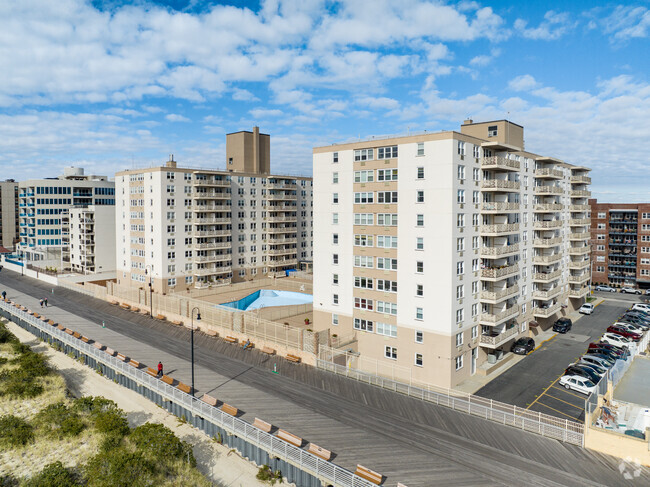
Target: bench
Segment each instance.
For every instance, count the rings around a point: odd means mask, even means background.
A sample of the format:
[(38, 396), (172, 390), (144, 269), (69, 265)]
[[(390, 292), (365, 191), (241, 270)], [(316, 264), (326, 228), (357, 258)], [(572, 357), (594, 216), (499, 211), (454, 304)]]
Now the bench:
[(140, 368), (140, 364), (141, 365), (138, 361), (131, 359), (130, 359), (128, 363), (130, 365), (136, 368), (136, 369)]
[(323, 459), (324, 460), (329, 461), (332, 455), (331, 451), (325, 449), (320, 447), (319, 446), (312, 443), (310, 443), (308, 451), (313, 454)]
[(173, 324), (179, 326), (183, 326), (183, 322), (178, 320), (175, 320), (171, 322)]
[(174, 379), (166, 375), (163, 375), (161, 379), (164, 382), (170, 385), (173, 385)]
[(238, 413), (238, 409), (236, 407), (228, 405), (229, 404), (224, 403), (221, 407), (220, 409), (224, 412), (228, 414), (236, 417)]
[(75, 331), (74, 333), (73, 331), (73, 335), (74, 337), (79, 339), (80, 337), (81, 339), (81, 335), (80, 333)]
[(253, 425), (254, 426), (258, 428), (267, 433), (271, 433), (272, 425), (258, 418), (255, 418)]
[(276, 353), (275, 349), (266, 346), (261, 349), (261, 351), (264, 353), (269, 355), (273, 355)]
[(148, 315), (151, 313), (147, 310), (143, 309), (139, 312), (144, 315)]
[(203, 394), (203, 395), (201, 398), (201, 400), (207, 404), (212, 405), (210, 406), (216, 407), (217, 403), (217, 399), (207, 394)]
[(188, 393), (186, 394), (191, 394), (191, 390), (192, 390), (190, 386), (180, 382), (179, 383), (177, 386), (177, 388), (183, 392)]
[(49, 320), (43, 315), (41, 315), (39, 319), (44, 322), (46, 322)]
[(291, 355), (293, 354), (288, 354), (286, 357), (287, 360), (292, 363), (300, 363), (301, 359), (299, 356)]
[(380, 485), (383, 479), (383, 475), (369, 469), (361, 465), (357, 465), (357, 468), (354, 474), (377, 485)]
[(299, 437), (279, 428), (277, 432), (277, 437), (297, 447), (301, 447), (303, 440)]
[(56, 326), (57, 324), (57, 323), (50, 319), (51, 320), (49, 320), (46, 322), (52, 326)]
[(157, 370), (150, 367), (148, 367), (145, 372), (149, 375), (153, 377), (157, 377), (158, 375), (158, 374)]
[(137, 307), (133, 307), (132, 306), (131, 311), (136, 312), (140, 312), (140, 309)]
[(101, 350), (105, 347), (101, 344), (102, 343), (96, 342), (92, 345), (96, 348), (100, 350)]
[(163, 321), (167, 318), (163, 315), (159, 314), (155, 316), (155, 320), (156, 319)]
[(110, 304), (115, 306), (119, 305), (119, 302), (115, 301), (110, 301)]
[(121, 303), (123, 304), (120, 304), (120, 307), (126, 310), (132, 309), (131, 308), (131, 306), (125, 303)]
[(74, 331), (70, 329), (66, 329), (64, 330), (66, 334), (73, 335)]
[(85, 343), (89, 343), (89, 339), (87, 337), (83, 336), (81, 336), (80, 339)]
[(206, 335), (215, 337), (219, 335), (218, 334), (215, 330), (208, 329), (205, 329), (204, 332)]
[(234, 337), (230, 336), (226, 336), (224, 339), (226, 341), (230, 343), (238, 343), (238, 339)]
[(121, 353), (117, 353), (116, 357), (120, 360), (124, 362), (126, 362), (127, 357), (123, 354)]
[(66, 328), (62, 325), (60, 324), (56, 327), (60, 330), (64, 331)]
[(108, 347), (106, 347), (105, 352), (111, 356), (114, 356), (116, 352), (112, 349)]

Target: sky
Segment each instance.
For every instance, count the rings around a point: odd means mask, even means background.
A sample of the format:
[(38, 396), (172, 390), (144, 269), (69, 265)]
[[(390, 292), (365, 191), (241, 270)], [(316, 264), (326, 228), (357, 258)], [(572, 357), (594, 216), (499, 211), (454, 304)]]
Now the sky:
[(457, 130), (464, 119), (484, 121), (506, 118), (525, 127), (526, 150), (592, 168), (592, 194), (603, 202), (650, 202), (649, 152), (645, 146), (650, 138), (650, 2), (568, 2), (377, 0), (275, 0), (215, 2), (192, 0), (122, 2), (117, 0), (0, 0), (0, 178), (56, 177), (69, 165), (84, 167), (88, 173), (112, 176), (118, 170), (162, 165), (172, 153), (182, 167), (225, 168), (225, 134), (258, 126), (271, 136), (271, 161), (273, 173), (311, 175), (312, 147), (376, 136), (424, 131)]

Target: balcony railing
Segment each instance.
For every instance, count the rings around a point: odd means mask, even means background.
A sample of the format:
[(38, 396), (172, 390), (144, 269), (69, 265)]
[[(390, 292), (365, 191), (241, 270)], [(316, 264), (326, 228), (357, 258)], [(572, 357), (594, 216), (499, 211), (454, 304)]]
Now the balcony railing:
[(497, 268), (485, 268), (481, 270), (481, 275), (483, 278), (494, 279), (500, 279), (508, 277), (515, 274), (520, 270), (518, 264), (514, 264), (508, 266)]
[(511, 328), (506, 330), (502, 333), (498, 334), (489, 334), (491, 335), (482, 334), (480, 337), (480, 345), (484, 345), (493, 348), (500, 346), (512, 337), (518, 334), (518, 328), (519, 327), (515, 326)]
[(297, 254), (298, 249), (296, 248), (286, 248), (282, 249), (272, 249), (267, 251), (268, 256), (269, 255), (284, 255)]
[(540, 299), (544, 300), (553, 298), (561, 293), (561, 286), (557, 286), (553, 288), (548, 290), (537, 290), (533, 291), (533, 298)]
[(537, 204), (535, 205), (534, 206), (534, 211), (537, 212), (554, 212), (563, 210), (564, 206), (565, 205), (559, 204)]
[(536, 220), (538, 221), (534, 221), (534, 229), (558, 228), (563, 225), (561, 220)]
[(591, 178), (587, 176), (571, 176), (570, 178), (570, 182), (574, 184), (591, 184)]
[(480, 314), (479, 322), (489, 325), (495, 326), (508, 319), (517, 315), (519, 310), (517, 304), (500, 312), (495, 314), (485, 313)]
[(482, 225), (480, 228), (480, 233), (484, 235), (493, 234), (506, 234), (517, 233), (519, 230), (519, 223), (513, 223), (511, 224), (504, 224)]
[(481, 247), (480, 252), (482, 256), (490, 257), (493, 256), (501, 256), (513, 254), (518, 253), (519, 249), (519, 243), (514, 244), (490, 247)]
[(580, 284), (586, 282), (590, 279), (590, 276), (588, 272), (584, 274), (579, 276), (574, 276), (570, 275), (568, 279), (568, 282), (572, 284)]
[(195, 250), (196, 249), (216, 249), (229, 248), (232, 246), (232, 242), (209, 242), (205, 243), (198, 243), (194, 245)]
[(562, 271), (559, 269), (548, 273), (534, 273), (533, 276), (533, 281), (545, 282), (549, 282), (556, 279), (560, 277)]
[(591, 246), (587, 245), (584, 246), (574, 247), (569, 248), (569, 254), (572, 255), (579, 255), (587, 253), (589, 253), (591, 249)]
[(520, 211), (520, 203), (500, 202), (483, 202), (481, 209), (484, 212), (499, 212)]
[(278, 222), (284, 222), (297, 221), (297, 216), (296, 215), (292, 216), (268, 216), (267, 221), (271, 223)]
[(562, 257), (562, 253), (555, 253), (557, 254), (549, 255), (537, 255), (533, 256), (533, 263), (539, 265), (548, 264), (560, 261)]
[(224, 236), (231, 235), (232, 231), (233, 230), (204, 230), (200, 231), (196, 231), (192, 232), (192, 236), (197, 237), (211, 237)]
[(193, 186), (207, 186), (226, 187), (230, 187), (230, 181), (224, 180), (217, 180), (213, 179), (199, 180), (195, 179), (191, 181)]
[(285, 243), (289, 244), (293, 243), (297, 243), (297, 237), (269, 237), (268, 239), (268, 243), (271, 244), (278, 244)]
[(583, 226), (590, 225), (590, 219), (585, 218), (583, 219), (570, 219), (569, 221), (569, 225), (572, 226)]
[(516, 284), (497, 291), (489, 291), (483, 290), (480, 294), (480, 299), (483, 301), (492, 301), (496, 302), (500, 300), (507, 299), (515, 295), (519, 292), (519, 286)]
[(563, 192), (562, 188), (556, 186), (544, 185), (534, 186), (534, 194), (538, 195), (553, 194), (560, 194)]
[(203, 218), (194, 218), (193, 217), (192, 222), (198, 224), (211, 224), (230, 223), (232, 219), (228, 218), (215, 218), (205, 217)]
[(285, 194), (279, 193), (281, 194), (275, 193), (270, 193), (272, 194), (267, 194), (267, 199), (270, 200), (295, 200), (297, 199), (297, 195), (291, 195)]
[(194, 256), (193, 258), (194, 262), (220, 262), (227, 261), (231, 260), (231, 255), (229, 254), (221, 254), (217, 255), (199, 256)]
[(513, 170), (517, 171), (520, 170), (520, 162), (511, 159), (507, 159), (503, 157), (497, 156), (491, 156), (489, 157), (484, 157), (481, 162), (481, 167), (484, 169), (499, 169), (512, 171)]
[(533, 314), (535, 317), (546, 318), (551, 316), (561, 309), (561, 305), (558, 303), (546, 308), (537, 307), (533, 308)]
[(581, 211), (589, 211), (590, 208), (589, 205), (569, 205), (569, 210), (572, 211), (576, 212)]
[(586, 286), (579, 289), (570, 288), (569, 291), (569, 297), (572, 298), (581, 298), (589, 294), (589, 287)]
[(591, 192), (586, 190), (573, 190), (571, 191), (570, 192), (570, 197), (577, 198), (591, 197)]
[(501, 189), (510, 191), (513, 190), (520, 190), (520, 182), (500, 179), (488, 179), (481, 182), (481, 189), (484, 190), (491, 190), (489, 189), (499, 190)]
[(558, 179), (562, 179), (564, 176), (563, 172), (555, 169), (545, 168), (541, 169), (536, 169), (534, 175), (539, 178), (544, 177), (554, 178)]
[(573, 233), (569, 233), (569, 239), (572, 240), (582, 240), (589, 239), (590, 237), (590, 233), (588, 232), (577, 232)]
[(198, 212), (203, 211), (211, 211), (209, 212), (216, 211), (232, 211), (232, 206), (228, 205), (192, 205), (191, 209)]
[(533, 246), (536, 247), (549, 247), (556, 246), (562, 243), (562, 237), (555, 237), (553, 238), (544, 239), (540, 238), (537, 238), (533, 240)]
[(569, 268), (572, 269), (580, 269), (584, 268), (589, 267), (591, 261), (587, 260), (582, 260), (584, 261), (570, 261), (569, 264)]

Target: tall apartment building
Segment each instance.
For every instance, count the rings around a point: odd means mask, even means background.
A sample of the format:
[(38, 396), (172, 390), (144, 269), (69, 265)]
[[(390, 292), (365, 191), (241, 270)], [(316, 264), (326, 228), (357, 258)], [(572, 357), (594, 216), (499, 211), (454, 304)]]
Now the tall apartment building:
[(92, 274), (111, 271), (115, 270), (116, 255), (115, 246), (115, 205), (98, 206), (97, 205), (71, 207), (69, 210), (63, 210), (61, 214), (63, 247), (62, 245), (61, 269), (86, 274)]
[(642, 289), (650, 289), (650, 203), (642, 204), (624, 204), (598, 203), (596, 199), (590, 199), (589, 204), (591, 212), (591, 235), (593, 254), (592, 282), (627, 287), (638, 287)]
[(314, 305), (314, 326), (346, 337), (356, 331), (356, 351), (380, 368), (392, 365), (409, 371), (412, 379), (452, 388), (476, 372), (487, 373), (487, 364), (509, 348), (514, 339), (530, 334), (529, 326), (547, 328), (568, 309), (579, 307), (588, 291), (589, 269), (588, 169), (524, 151), (523, 127), (504, 120), (484, 123), (465, 122), (459, 132), (430, 133), (314, 148), (315, 218)]
[(270, 137), (255, 127), (252, 133), (245, 131), (227, 134), (227, 170), (192, 169), (179, 167), (173, 157), (162, 167), (123, 171), (116, 174), (118, 224), (116, 233), (118, 284), (139, 286), (150, 281), (157, 292), (198, 288), (278, 275), (299, 267), (299, 262), (310, 262), (313, 256), (312, 193), (312, 178), (270, 174)]
[(27, 260), (36, 261), (43, 265), (59, 266), (61, 262), (62, 247), (67, 245), (66, 236), (62, 235), (62, 223), (61, 214), (75, 206), (111, 206), (115, 205), (114, 183), (105, 176), (85, 175), (83, 168), (68, 167), (64, 169), (64, 174), (56, 178), (35, 179), (19, 182), (20, 236), (21, 240), (18, 249)]
[(18, 194), (18, 183), (12, 180), (0, 181), (0, 245), (8, 249), (13, 250), (18, 240), (19, 216), (18, 207), (19, 209)]

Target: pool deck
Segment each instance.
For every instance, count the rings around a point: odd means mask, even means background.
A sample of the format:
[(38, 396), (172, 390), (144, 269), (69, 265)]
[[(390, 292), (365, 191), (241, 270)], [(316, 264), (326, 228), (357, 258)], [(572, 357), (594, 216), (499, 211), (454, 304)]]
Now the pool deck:
[(650, 407), (650, 359), (643, 356), (636, 356), (628, 371), (624, 375), (614, 392), (614, 399), (623, 401), (645, 407)]

